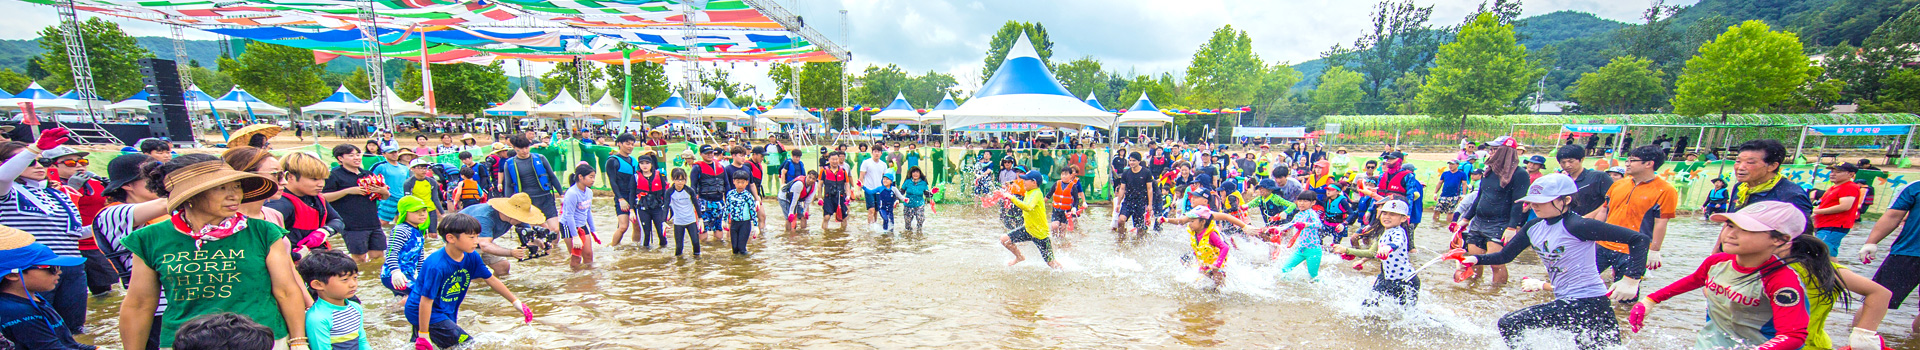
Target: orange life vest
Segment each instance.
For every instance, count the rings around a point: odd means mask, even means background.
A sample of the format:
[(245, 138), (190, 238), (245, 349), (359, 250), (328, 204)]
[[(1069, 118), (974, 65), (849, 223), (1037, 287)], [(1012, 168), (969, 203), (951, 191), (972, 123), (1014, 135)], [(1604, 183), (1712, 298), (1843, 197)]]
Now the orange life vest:
[(1056, 182), (1056, 186), (1050, 197), (1051, 206), (1056, 209), (1064, 210), (1068, 210), (1072, 209), (1075, 202), (1073, 187), (1077, 181), (1066, 179)]

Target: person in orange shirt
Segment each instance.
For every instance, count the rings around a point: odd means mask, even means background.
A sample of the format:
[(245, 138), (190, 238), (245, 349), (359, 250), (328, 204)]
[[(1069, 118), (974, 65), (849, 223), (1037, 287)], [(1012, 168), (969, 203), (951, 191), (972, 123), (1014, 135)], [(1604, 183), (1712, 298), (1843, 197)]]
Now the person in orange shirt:
[[(1626, 162), (1625, 181), (1615, 181), (1608, 191), (1606, 204), (1588, 214), (1586, 218), (1599, 220), (1646, 234), (1651, 238), (1646, 259), (1646, 270), (1652, 270), (1661, 267), (1660, 249), (1667, 231), (1668, 221), (1674, 217), (1680, 194), (1672, 185), (1660, 177), (1656, 172), (1666, 160), (1666, 153), (1654, 144), (1630, 150)], [(1601, 271), (1611, 268), (1615, 270), (1615, 281), (1609, 289), (1609, 295), (1614, 301), (1631, 302), (1639, 296), (1638, 280), (1643, 276), (1621, 276), (1622, 271), (1639, 270), (1620, 266), (1630, 263), (1626, 245), (1609, 242), (1598, 242), (1607, 249), (1596, 252), (1596, 264)]]

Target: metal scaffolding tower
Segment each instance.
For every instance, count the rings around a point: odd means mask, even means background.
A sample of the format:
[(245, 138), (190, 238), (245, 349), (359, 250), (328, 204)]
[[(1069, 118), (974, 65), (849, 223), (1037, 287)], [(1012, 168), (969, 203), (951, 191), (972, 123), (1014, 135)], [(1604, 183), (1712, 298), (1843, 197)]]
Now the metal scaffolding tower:
[(185, 51), (184, 44), (185, 38), (183, 25), (174, 24), (170, 25), (171, 33), (171, 39), (175, 57), (176, 69), (180, 79), (182, 90), (193, 85), (193, 81), (190, 74), (191, 70), (190, 64), (191, 60)]
[(98, 122), (99, 108), (105, 104), (95, 88), (86, 46), (83, 38), (82, 27), (75, 9), (73, 0), (67, 0), (63, 6), (56, 6), (63, 21), (63, 40), (69, 63), (72, 76), (72, 87), (80, 102), (80, 109), (85, 113), (81, 121), (70, 123), (61, 121), (56, 115), (53, 119), (56, 125), (70, 130), (70, 138), (81, 144), (121, 144), (120, 140), (99, 127)]
[(394, 119), (389, 114), (389, 110), (385, 96), (385, 79), (382, 49), (377, 29), (377, 16), (375, 12), (374, 1), (368, 0), (359, 2), (360, 8), (359, 14), (360, 19), (368, 24), (359, 27), (363, 38), (363, 50), (369, 55), (365, 60), (369, 86), (369, 100), (375, 107), (378, 113), (376, 122), (390, 132), (394, 129)]

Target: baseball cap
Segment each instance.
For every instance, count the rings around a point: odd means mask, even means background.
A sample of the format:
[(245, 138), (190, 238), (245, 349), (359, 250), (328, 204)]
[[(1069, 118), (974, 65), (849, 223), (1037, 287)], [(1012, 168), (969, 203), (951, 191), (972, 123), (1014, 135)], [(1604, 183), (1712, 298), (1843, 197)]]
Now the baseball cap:
[(1627, 169), (1623, 166), (1615, 166), (1605, 170), (1610, 173), (1616, 173), (1623, 174)]
[(1187, 217), (1197, 218), (1204, 217), (1211, 217), (1213, 212), (1208, 207), (1204, 206), (1196, 206), (1185, 213)]
[(107, 169), (109, 180), (105, 187), (105, 191), (111, 192), (140, 177), (140, 168), (147, 163), (156, 161), (149, 155), (138, 153), (120, 155), (109, 162)]
[(416, 167), (426, 166), (430, 166), (434, 163), (424, 158), (416, 158), (409, 164), (409, 168)]
[(76, 150), (66, 146), (57, 146), (51, 149), (47, 150), (40, 153), (39, 159), (46, 160), (52, 160), (71, 155), (76, 155), (83, 158), (91, 153)]
[(1758, 232), (1778, 231), (1787, 234), (1790, 240), (1797, 237), (1803, 233), (1806, 223), (1807, 217), (1791, 204), (1777, 201), (1761, 201), (1750, 204), (1736, 212), (1711, 215), (1710, 220), (1717, 222), (1730, 222), (1741, 229)]
[(1259, 188), (1263, 188), (1270, 191), (1278, 191), (1279, 187), (1276, 181), (1275, 181), (1270, 178), (1261, 178), (1258, 183)]
[(1534, 155), (1529, 157), (1525, 160), (1526, 163), (1543, 164), (1547, 163), (1545, 157), (1538, 155)]
[(8, 274), (20, 272), (32, 267), (45, 265), (66, 267), (77, 266), (85, 262), (85, 258), (56, 255), (48, 246), (38, 243), (32, 235), (17, 229), (0, 225), (0, 271)]
[(1527, 192), (1527, 196), (1520, 198), (1516, 202), (1539, 203), (1545, 203), (1558, 198), (1574, 194), (1577, 190), (1575, 183), (1570, 177), (1562, 173), (1556, 173), (1543, 176), (1533, 181)]
[(1842, 171), (1851, 173), (1858, 172), (1859, 167), (1852, 163), (1843, 162), (1827, 167), (1830, 169), (1836, 171)]
[(1044, 182), (1045, 178), (1044, 174), (1036, 170), (1030, 170), (1021, 176), (1020, 178), (1026, 180), (1033, 181), (1037, 183)]
[(1399, 200), (1389, 200), (1378, 205), (1377, 209), (1382, 212), (1394, 213), (1407, 216), (1410, 211), (1407, 203)]
[(1399, 159), (1404, 158), (1404, 153), (1397, 151), (1393, 151), (1391, 152), (1387, 152), (1382, 155), (1382, 159)]

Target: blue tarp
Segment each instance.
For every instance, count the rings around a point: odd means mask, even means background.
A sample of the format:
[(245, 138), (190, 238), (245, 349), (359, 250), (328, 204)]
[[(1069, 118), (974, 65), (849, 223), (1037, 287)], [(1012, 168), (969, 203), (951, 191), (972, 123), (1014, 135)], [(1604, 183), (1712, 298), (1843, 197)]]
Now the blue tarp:
[(1907, 135), (1912, 131), (1912, 125), (1812, 125), (1806, 127), (1810, 134), (1821, 136), (1890, 136)]

